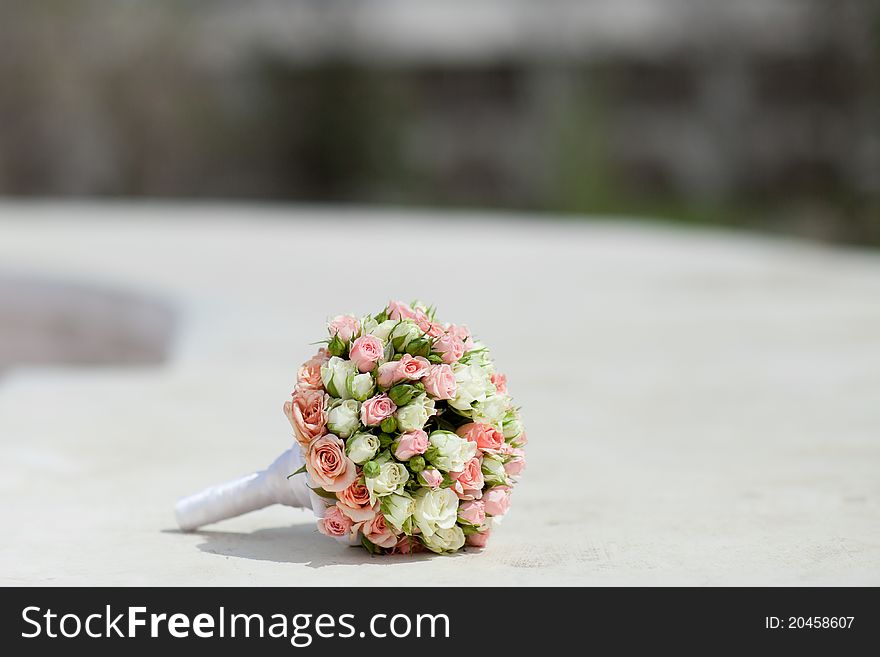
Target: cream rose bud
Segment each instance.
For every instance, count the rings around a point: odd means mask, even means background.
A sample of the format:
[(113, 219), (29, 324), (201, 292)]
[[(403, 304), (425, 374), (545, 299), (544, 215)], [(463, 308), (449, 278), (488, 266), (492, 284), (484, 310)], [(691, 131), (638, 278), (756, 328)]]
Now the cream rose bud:
[(405, 533), (411, 533), (411, 519), (414, 509), (414, 500), (408, 493), (393, 493), (392, 494), (382, 497), (380, 501), (380, 508), (387, 522), (399, 531), (410, 530)]
[(373, 316), (369, 315), (365, 315), (360, 319), (361, 333), (364, 334), (371, 334), (373, 330), (377, 327), (379, 323), (375, 320)]
[(414, 521), (424, 537), (428, 537), (441, 529), (449, 529), (455, 525), (457, 517), (459, 499), (451, 489), (432, 489), (422, 488), (416, 493), (413, 514)]
[(347, 456), (358, 465), (362, 465), (374, 457), (380, 447), (379, 438), (369, 433), (356, 433), (346, 443)]
[(494, 392), (495, 388), (491, 381), (488, 371), (476, 364), (464, 364), (458, 363), (452, 366), (455, 375), (456, 391), (455, 397), (449, 401), (450, 405), (461, 411), (470, 411), (473, 403), (485, 401), (488, 396)]
[(473, 422), (488, 424), (500, 428), (509, 407), (510, 401), (506, 395), (495, 394), (489, 396), (484, 400), (476, 403), (473, 408), (472, 415)]
[(398, 431), (404, 433), (422, 429), (429, 419), (435, 412), (435, 403), (426, 394), (422, 393), (415, 398), (408, 404), (398, 409), (395, 415), (398, 425)]
[(506, 440), (510, 441), (515, 439), (522, 434), (523, 428), (521, 421), (514, 411), (509, 410), (502, 421), (502, 432)]
[(491, 455), (484, 454), (481, 467), (485, 482), (489, 485), (506, 485), (510, 483), (507, 476), (503, 461)]
[(373, 376), (368, 372), (363, 374), (358, 374), (348, 380), (348, 392), (351, 397), (358, 401), (363, 402), (371, 396), (375, 388), (375, 382)]
[(386, 343), (388, 342), (393, 329), (397, 326), (399, 320), (389, 319), (370, 328), (367, 332), (377, 337), (381, 340)]
[(328, 393), (334, 397), (345, 399), (351, 398), (349, 391), (348, 384), (349, 378), (358, 375), (357, 366), (353, 361), (346, 360), (335, 356), (329, 359), (326, 364), (321, 367), (321, 378), (324, 386)]
[(389, 495), (393, 493), (399, 493), (403, 492), (403, 487), (409, 478), (409, 474), (405, 466), (399, 463), (393, 462), (386, 462), (381, 464), (378, 475), (374, 478), (368, 477), (364, 480), (370, 493), (371, 502), (375, 502), (377, 498)]
[(437, 430), (431, 433), (429, 437), (430, 446), (425, 453), (426, 459), (439, 470), (445, 472), (461, 472), (467, 462), (474, 458), (477, 448), (477, 444), (448, 431)]
[(355, 399), (347, 399), (345, 400), (338, 400), (331, 404), (327, 414), (327, 427), (333, 433), (342, 438), (347, 438), (360, 428), (360, 405)]
[(440, 529), (430, 536), (423, 536), (423, 540), (427, 548), (436, 553), (454, 552), (462, 548), (465, 542), (465, 537), (463, 531), (459, 526), (456, 525), (448, 529)]
[(399, 352), (404, 351), (410, 342), (423, 336), (423, 332), (415, 323), (409, 320), (405, 320), (397, 322), (390, 335), (390, 339), (395, 349)]

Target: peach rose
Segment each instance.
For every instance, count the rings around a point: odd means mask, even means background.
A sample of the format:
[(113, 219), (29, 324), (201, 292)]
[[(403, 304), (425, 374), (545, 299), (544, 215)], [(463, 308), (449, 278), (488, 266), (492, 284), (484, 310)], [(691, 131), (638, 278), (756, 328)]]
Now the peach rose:
[(484, 548), (487, 544), (492, 530), (487, 530), (482, 532), (471, 534), (467, 536), (466, 543), (467, 545), (479, 548)]
[(429, 445), (429, 441), (428, 436), (425, 431), (418, 429), (402, 434), (397, 440), (394, 447), (394, 455), (400, 461), (407, 461), (414, 456), (422, 454), (426, 451)]
[(317, 354), (303, 364), (299, 369), (297, 375), (297, 388), (302, 389), (322, 390), (323, 386), (321, 375), (321, 366), (326, 363), (330, 356), (323, 347)]
[(377, 373), (377, 382), (379, 386), (386, 389), (403, 380), (399, 373), (397, 361), (389, 361), (379, 366)]
[(361, 421), (366, 426), (378, 426), (383, 420), (392, 415), (397, 409), (397, 407), (387, 394), (383, 393), (366, 400), (361, 406)]
[(318, 486), (329, 492), (340, 492), (349, 487), (358, 477), (356, 465), (345, 454), (345, 446), (343, 440), (332, 434), (328, 434), (314, 440), (309, 447), (306, 457), (306, 469), (312, 480)]
[(491, 382), (496, 386), (496, 391), (500, 394), (507, 394), (508, 390), (507, 385), (507, 378), (505, 374), (499, 373), (491, 375)]
[(432, 351), (440, 354), (444, 363), (451, 364), (458, 362), (465, 353), (465, 343), (458, 337), (449, 333), (448, 332), (435, 340), (432, 347)]
[(335, 506), (331, 506), (325, 511), (325, 516), (317, 521), (317, 528), (322, 534), (333, 537), (339, 537), (347, 535), (352, 529), (353, 524), (351, 519), (345, 515)]
[(355, 317), (351, 315), (340, 315), (333, 318), (328, 324), (328, 330), (331, 337), (335, 335), (339, 337), (344, 342), (349, 342), (353, 336), (359, 332), (360, 328), (359, 320)]
[(482, 499), (486, 513), (493, 516), (502, 516), (509, 510), (509, 501), (510, 487), (506, 486), (495, 486), (487, 490), (483, 495)]
[(361, 525), (361, 530), (366, 538), (376, 545), (383, 548), (391, 548), (396, 546), (398, 542), (398, 537), (387, 524), (383, 513), (376, 513), (373, 519)]
[(469, 524), (479, 527), (485, 523), (486, 517), (484, 503), (480, 500), (466, 501), (460, 505), (458, 511), (458, 517)]
[(490, 425), (481, 423), (468, 423), (459, 427), (456, 432), (460, 436), (468, 440), (477, 444), (478, 454), (484, 452), (495, 453), (503, 450), (505, 443), (503, 434)]
[(481, 458), (475, 457), (468, 461), (461, 472), (450, 472), (449, 475), (455, 482), (452, 487), (453, 490), (460, 499), (467, 500), (472, 500), (480, 498), (482, 494), (482, 489), (485, 484), (483, 474), (481, 468)]
[(371, 335), (366, 335), (355, 339), (351, 346), (349, 356), (351, 360), (353, 360), (362, 374), (373, 370), (376, 366), (377, 361), (384, 355), (384, 346), (381, 340), (375, 336)]
[(419, 356), (413, 356), (409, 354), (404, 354), (399, 362), (397, 362), (397, 374), (401, 379), (416, 380), (420, 379), (428, 373), (431, 367), (430, 363), (426, 358)]
[(358, 478), (345, 489), (336, 494), (338, 500), (337, 505), (341, 512), (350, 518), (353, 522), (365, 522), (371, 520), (376, 513), (376, 509), (370, 505), (370, 500), (369, 491), (362, 478)]
[(456, 392), (456, 383), (455, 376), (449, 364), (439, 364), (431, 366), (427, 374), (423, 377), (422, 381), (428, 394), (435, 399), (440, 400), (454, 399)]
[(292, 400), (284, 404), (284, 411), (293, 428), (297, 442), (305, 448), (316, 438), (324, 434), (326, 423), (326, 395), (323, 390), (297, 389), (292, 396)]

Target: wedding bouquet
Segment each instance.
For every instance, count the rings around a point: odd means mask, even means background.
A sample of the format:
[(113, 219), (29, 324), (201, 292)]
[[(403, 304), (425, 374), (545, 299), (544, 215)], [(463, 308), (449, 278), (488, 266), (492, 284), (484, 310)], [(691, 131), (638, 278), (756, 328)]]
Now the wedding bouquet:
[(186, 530), (275, 502), (311, 507), (318, 517), (318, 531), (348, 544), (360, 544), (372, 553), (407, 553), (427, 549), (437, 553), (456, 552), (466, 544), (483, 548), (493, 527), (508, 510), (510, 493), (524, 466), (526, 437), (518, 412), (508, 395), (505, 375), (497, 372), (487, 349), (474, 340), (467, 326), (439, 323), (432, 307), (393, 301), (377, 314), (361, 317), (338, 315), (328, 323), (329, 336), (316, 354), (298, 369), (296, 386), (283, 409), (292, 426), (297, 447), (283, 455), (267, 470), (199, 494), (178, 504), (178, 521)]

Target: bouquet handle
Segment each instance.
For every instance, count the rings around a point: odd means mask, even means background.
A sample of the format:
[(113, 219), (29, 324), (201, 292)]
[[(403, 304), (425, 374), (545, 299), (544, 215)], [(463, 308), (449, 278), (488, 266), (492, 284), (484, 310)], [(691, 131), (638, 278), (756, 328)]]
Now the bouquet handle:
[(302, 455), (298, 446), (285, 452), (263, 471), (252, 473), (228, 482), (210, 487), (193, 495), (180, 499), (175, 506), (175, 513), (178, 525), (182, 531), (193, 531), (203, 526), (234, 517), (275, 504), (282, 504), (299, 508), (308, 508), (316, 510), (312, 493), (307, 484), (307, 475), (302, 473), (292, 477), (290, 475), (300, 469), (304, 463)]

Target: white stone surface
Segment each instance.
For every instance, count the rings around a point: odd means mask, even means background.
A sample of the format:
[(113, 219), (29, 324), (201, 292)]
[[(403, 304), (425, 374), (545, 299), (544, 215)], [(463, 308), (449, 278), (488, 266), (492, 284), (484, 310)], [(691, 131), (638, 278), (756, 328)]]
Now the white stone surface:
[[(153, 368), (19, 368), (0, 378), (0, 583), (44, 585), (567, 584), (880, 584), (880, 256), (771, 239), (619, 222), (556, 222), (526, 217), (426, 214), (280, 207), (80, 204), (35, 205), (0, 203), (0, 271), (167, 297), (178, 309), (180, 326), (170, 363)], [(486, 550), (453, 557), (376, 558), (318, 536), (306, 512), (274, 507), (188, 535), (175, 532), (172, 506), (177, 497), (267, 464), (291, 442), (281, 410), (299, 363), (310, 354), (328, 313), (371, 311), (392, 296), (436, 302), (444, 319), (467, 322), (492, 348), (529, 427), (529, 465), (508, 517)]]

